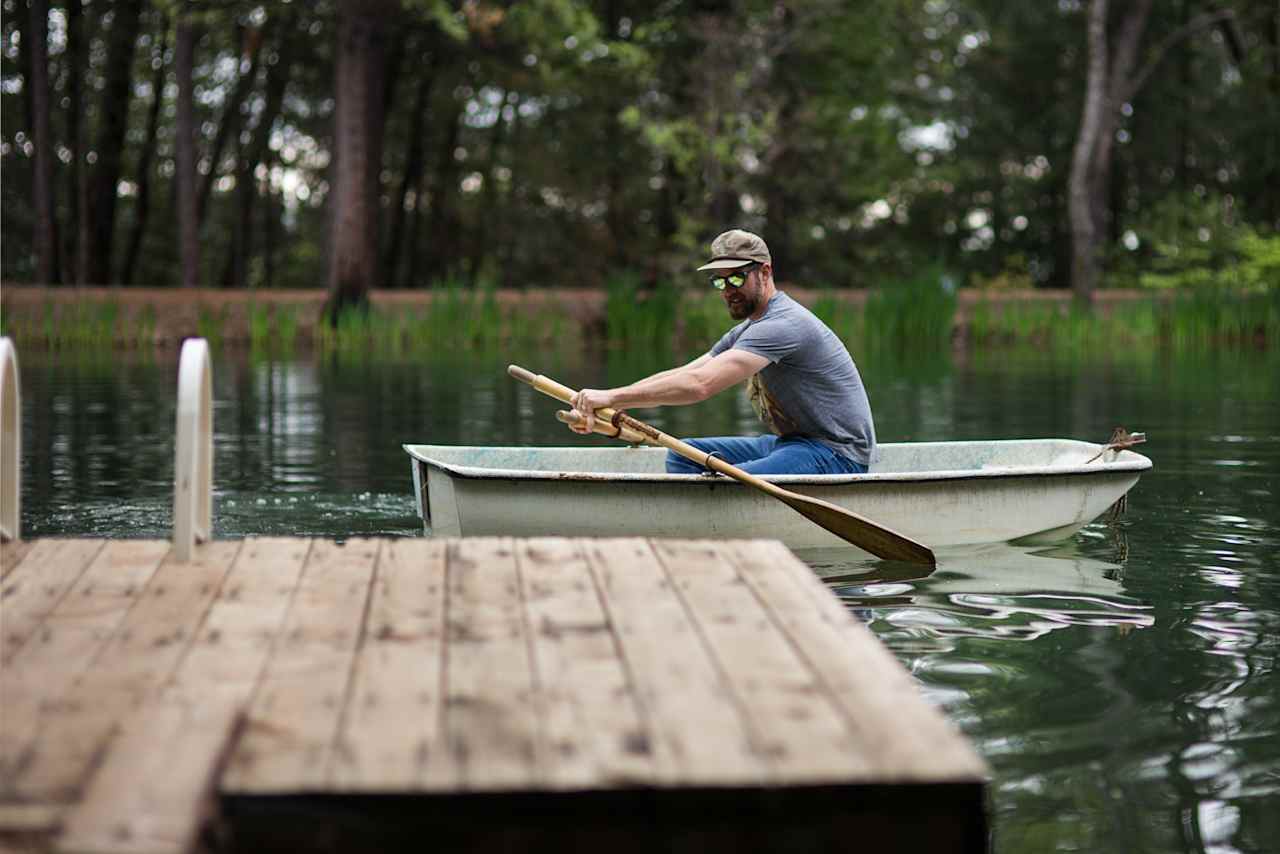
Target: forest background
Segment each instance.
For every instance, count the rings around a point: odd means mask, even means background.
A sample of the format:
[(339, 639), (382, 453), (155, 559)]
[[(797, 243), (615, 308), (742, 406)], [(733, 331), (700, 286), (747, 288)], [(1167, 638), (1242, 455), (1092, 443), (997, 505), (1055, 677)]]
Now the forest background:
[(883, 289), (924, 277), (982, 289), (1071, 288), (1086, 303), (1096, 288), (1280, 290), (1280, 4), (1273, 0), (1008, 3), (1001, 0), (772, 0), (535, 0), (507, 3), (384, 0), (276, 3), (4, 0), (0, 151), (3, 229), (0, 275), (6, 283), (328, 289), (331, 307), (362, 301), (371, 289), (584, 288), (702, 284), (691, 270), (716, 232), (739, 225), (767, 236), (781, 281), (818, 289)]

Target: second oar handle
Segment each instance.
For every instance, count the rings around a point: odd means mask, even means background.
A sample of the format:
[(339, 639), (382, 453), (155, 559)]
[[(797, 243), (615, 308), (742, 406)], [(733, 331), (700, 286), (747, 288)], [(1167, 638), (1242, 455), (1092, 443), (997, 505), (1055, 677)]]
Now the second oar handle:
[[(571, 405), (575, 390), (561, 384), (543, 375), (533, 373), (517, 365), (511, 364), (507, 369), (510, 376), (531, 386), (541, 392)], [(598, 417), (612, 418), (614, 410), (610, 409), (601, 409), (596, 411)]]
[[(614, 426), (611, 422), (597, 417), (594, 427), (594, 432), (612, 438), (616, 438), (633, 445), (650, 445), (654, 444), (652, 440), (629, 427), (624, 425)], [(558, 420), (568, 425), (580, 425), (584, 419), (569, 411), (560, 410), (555, 413)]]

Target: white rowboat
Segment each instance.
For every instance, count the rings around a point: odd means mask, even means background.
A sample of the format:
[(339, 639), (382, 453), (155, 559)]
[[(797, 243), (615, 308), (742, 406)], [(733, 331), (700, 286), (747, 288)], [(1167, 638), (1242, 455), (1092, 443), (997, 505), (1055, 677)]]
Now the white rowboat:
[[(845, 542), (767, 495), (723, 476), (669, 475), (664, 472), (665, 449), (645, 447), (522, 447), (403, 445), (411, 460), (416, 502), (429, 534), (436, 536), (630, 536), (696, 538), (768, 537), (794, 548), (845, 546)], [(881, 458), (866, 475), (785, 475), (765, 478), (790, 490), (832, 502), (933, 547), (1018, 540), (1041, 542), (1065, 538), (1102, 514), (1129, 491), (1152, 464), (1148, 458), (1131, 450), (1104, 451), (1101, 445), (1065, 439), (1016, 440), (885, 444), (879, 446)]]

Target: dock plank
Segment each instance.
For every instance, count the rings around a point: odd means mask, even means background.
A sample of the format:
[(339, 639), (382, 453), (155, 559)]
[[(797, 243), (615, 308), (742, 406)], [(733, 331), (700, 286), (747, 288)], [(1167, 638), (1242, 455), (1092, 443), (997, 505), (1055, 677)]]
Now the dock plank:
[(63, 697), (72, 685), (89, 668), (116, 631), (169, 550), (168, 543), (152, 541), (109, 541), (42, 623), (40, 633), (21, 648), (0, 672), (0, 694), (4, 699), (5, 726), (0, 729), (0, 800), (12, 798), (20, 764), (30, 752), (44, 706)]
[(444, 733), (447, 750), (429, 763), (424, 781), (428, 788), (468, 791), (497, 791), (532, 787), (536, 782), (539, 728), (535, 707), (535, 685), (526, 633), (514, 541), (508, 538), (480, 538), (448, 542)]
[(23, 560), (38, 540), (0, 540), (0, 581), (4, 580)]
[(444, 638), (445, 543), (428, 539), (404, 539), (387, 542), (382, 549), (373, 583), (367, 623), (357, 655), (354, 682), (330, 776), (333, 787), (344, 791), (416, 789), (428, 763), (442, 753), (440, 724), (442, 706), (441, 685)]
[(16, 780), (16, 795), (23, 800), (69, 800), (80, 789), (96, 756), (100, 754), (127, 714), (133, 711), (163, 680), (169, 677), (188, 648), (242, 546), (239, 541), (215, 541), (195, 548), (192, 562), (178, 562), (171, 551), (142, 592), (111, 641), (103, 649), (94, 664), (56, 704), (48, 704), (41, 715), (35, 746), (26, 758)]
[[(987, 836), (982, 792), (989, 772), (971, 748), (921, 696), (912, 678), (803, 563), (777, 542), (536, 538), (353, 540), (345, 545), (291, 538), (255, 538), (198, 546), (195, 564), (176, 564), (166, 543), (108, 542), (78, 575), (62, 567), (63, 588), (0, 674), (4, 717), (0, 746), (0, 847), (119, 854), (177, 854), (196, 846), (201, 826), (215, 808), (244, 850), (417, 848), (427, 838), (481, 851), (531, 843), (654, 850), (689, 848), (830, 850), (853, 838), (887, 850), (981, 850)], [(22, 614), (40, 613), (36, 593), (23, 593)], [(27, 580), (29, 564), (4, 583)]]
[(694, 617), (705, 643), (712, 651), (722, 675), (732, 691), (747, 723), (753, 750), (762, 758), (774, 778), (794, 783), (818, 783), (847, 778), (858, 762), (852, 736), (834, 698), (774, 623), (764, 605), (727, 557), (725, 544), (713, 541), (655, 541), (654, 550), (662, 561), (673, 584)]
[(193, 850), (201, 827), (213, 809), (211, 796), (240, 719), (237, 714), (226, 715), (227, 707), (169, 689), (141, 714), (129, 720), (113, 746), (112, 757), (91, 779), (83, 800), (70, 810), (54, 847), (58, 854), (184, 854)]
[(0, 590), (0, 667), (11, 660), (36, 630), (41, 622), (57, 605), (102, 549), (105, 541), (99, 540), (48, 539), (18, 544), (6, 544), (6, 557), (21, 550), (21, 556), (31, 560), (18, 572), (16, 559), (12, 573), (7, 572)]
[(174, 677), (174, 689), (191, 694), (241, 701), (249, 699), (260, 677), (272, 649), (281, 633), (311, 547), (311, 541), (294, 538), (255, 538), (247, 539), (195, 639)]
[(209, 808), (212, 790), (243, 719), (244, 711), (282, 629), (312, 543), (306, 540), (279, 538), (249, 538), (245, 542), (195, 638), (171, 679), (159, 688), (148, 705), (127, 721), (57, 842), (60, 850), (70, 852), (186, 852)]
[(706, 785), (760, 784), (769, 770), (752, 746), (745, 719), (723, 681), (690, 616), (670, 582), (650, 544), (643, 539), (605, 539), (584, 542), (584, 548), (618, 640), (627, 669), (652, 740), (655, 780), (659, 784)]
[(640, 716), (636, 698), (587, 560), (577, 544), (567, 539), (543, 538), (519, 542), (517, 553), (532, 654), (539, 683), (539, 708), (544, 737), (539, 743), (545, 783), (552, 788), (595, 788), (649, 782), (655, 778), (650, 736)]
[[(990, 771), (969, 745), (954, 732), (943, 716), (925, 701), (911, 677), (865, 626), (856, 621), (814, 574), (779, 571), (796, 557), (777, 541), (735, 542), (727, 546), (739, 571), (835, 697), (857, 738), (851, 753), (862, 761), (848, 776), (852, 780), (941, 782), (946, 780), (971, 781), (983, 779)], [(843, 650), (843, 654), (833, 655), (832, 650)]]
[(362, 629), (369, 589), (380, 545), (379, 540), (353, 539), (342, 545), (320, 540), (313, 542), (283, 630), (252, 700), (248, 719), (224, 777), (224, 785), (240, 791), (323, 790), (347, 695), (355, 652)]

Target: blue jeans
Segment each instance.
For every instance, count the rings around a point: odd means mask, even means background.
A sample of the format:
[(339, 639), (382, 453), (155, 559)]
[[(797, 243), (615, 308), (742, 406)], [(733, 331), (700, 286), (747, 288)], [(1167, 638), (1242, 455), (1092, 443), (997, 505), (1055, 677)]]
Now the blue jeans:
[[(714, 453), (723, 460), (753, 475), (784, 474), (854, 474), (866, 472), (866, 467), (837, 454), (821, 442), (801, 437), (780, 437), (772, 435), (762, 435), (755, 437), (717, 437), (686, 440), (688, 444), (708, 453)], [(669, 450), (666, 459), (666, 472), (674, 474), (698, 474), (706, 472), (706, 468)]]

